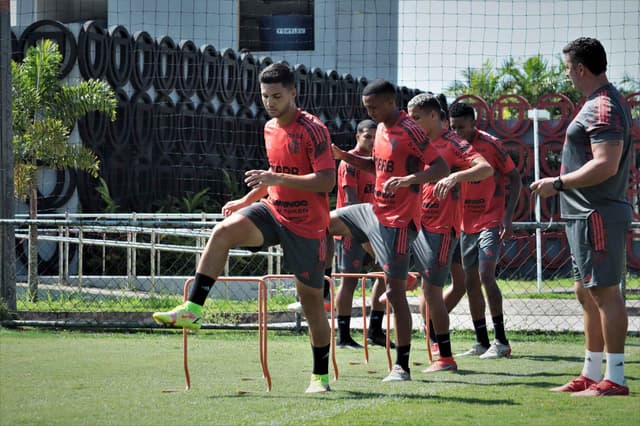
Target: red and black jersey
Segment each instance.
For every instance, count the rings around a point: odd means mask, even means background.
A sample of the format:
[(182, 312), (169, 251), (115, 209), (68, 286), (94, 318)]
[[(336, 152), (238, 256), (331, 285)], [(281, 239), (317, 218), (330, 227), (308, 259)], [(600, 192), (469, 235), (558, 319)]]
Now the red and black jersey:
[[(338, 185), (336, 205), (336, 208), (344, 207), (346, 200), (345, 187), (352, 187), (357, 193), (359, 203), (369, 203), (373, 201), (375, 184), (375, 175), (358, 169), (343, 161), (339, 163), (337, 181)], [(355, 148), (348, 152), (358, 155), (363, 154)]]
[[(296, 175), (303, 175), (329, 169), (335, 170), (335, 161), (332, 154), (330, 136), (326, 126), (316, 117), (298, 108), (295, 119), (288, 125), (284, 127), (279, 126), (275, 118), (266, 123), (264, 130), (265, 145), (270, 168), (272, 172)], [(328, 194), (293, 189), (283, 186), (269, 186), (268, 191), (268, 198), (264, 201), (278, 220), (288, 229), (297, 235), (306, 238), (320, 238), (326, 233), (329, 223), (329, 215)]]
[[(444, 199), (437, 198), (433, 193), (435, 184), (428, 183), (423, 186), (422, 199), (422, 225), (428, 232), (447, 234), (454, 228), (457, 235), (461, 229), (462, 213), (461, 190), (459, 184), (452, 188)], [(449, 165), (451, 172), (470, 168), (474, 159), (481, 156), (469, 143), (454, 132), (444, 129), (436, 139), (431, 142), (438, 151), (440, 155)]]
[(474, 149), (485, 158), (495, 171), (493, 175), (481, 181), (473, 182), (466, 182), (462, 183), (463, 210), (462, 230), (466, 233), (477, 233), (482, 230), (499, 226), (505, 211), (506, 189), (506, 175), (515, 168), (514, 162), (503, 148), (500, 140), (481, 130), (476, 129), (475, 137), (470, 142)]
[(381, 224), (394, 228), (403, 228), (413, 222), (414, 226), (419, 229), (421, 212), (420, 207), (421, 185), (413, 185), (400, 188), (394, 193), (383, 192), (383, 185), (390, 177), (400, 177), (419, 172), (439, 157), (437, 150), (431, 145), (427, 136), (417, 123), (402, 110), (394, 125), (387, 129), (383, 122), (378, 125), (373, 148), (373, 155), (376, 176), (374, 198), (374, 211)]

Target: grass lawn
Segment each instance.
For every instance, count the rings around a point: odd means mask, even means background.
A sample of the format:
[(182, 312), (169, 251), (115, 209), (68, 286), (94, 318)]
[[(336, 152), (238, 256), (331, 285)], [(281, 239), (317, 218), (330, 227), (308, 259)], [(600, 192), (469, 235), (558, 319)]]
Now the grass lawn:
[[(337, 350), (340, 380), (330, 383), (334, 391), (323, 395), (304, 395), (310, 372), (311, 354), (307, 335), (271, 332), (269, 336), (269, 365), (273, 381), (273, 391), (268, 394), (259, 366), (257, 333), (250, 331), (203, 331), (190, 335), (190, 365), (192, 388), (189, 392), (163, 393), (164, 389), (183, 389), (181, 333), (158, 331), (151, 333), (124, 334), (0, 329), (0, 425), (40, 425), (203, 425), (402, 424), (467, 425), (471, 424), (546, 425), (640, 425), (640, 338), (628, 338), (626, 353), (626, 376), (632, 393), (631, 397), (576, 398), (547, 391), (550, 387), (562, 384), (578, 374), (582, 366), (583, 349), (581, 336), (510, 334), (514, 355), (512, 359), (486, 360), (458, 358), (459, 372), (428, 375), (419, 372), (425, 367), (426, 353), (421, 336), (414, 335), (412, 354), (412, 383), (380, 383), (386, 372), (386, 356), (383, 348), (371, 348), (369, 365), (364, 364), (362, 352)], [(464, 351), (472, 342), (470, 333), (453, 333), (454, 352)]]

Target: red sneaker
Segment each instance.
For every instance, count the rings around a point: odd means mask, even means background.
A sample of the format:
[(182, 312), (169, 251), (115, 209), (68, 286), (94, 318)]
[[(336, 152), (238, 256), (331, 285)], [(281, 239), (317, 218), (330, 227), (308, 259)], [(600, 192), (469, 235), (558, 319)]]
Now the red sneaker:
[(629, 388), (625, 386), (620, 385), (611, 381), (607, 379), (605, 379), (600, 382), (596, 384), (591, 385), (588, 389), (581, 391), (572, 393), (571, 397), (572, 396), (580, 397), (607, 396), (629, 396)]
[(583, 391), (587, 389), (591, 386), (597, 384), (597, 382), (593, 380), (582, 375), (572, 380), (564, 385), (550, 389), (551, 391), (558, 392), (576, 392)]
[(435, 361), (427, 368), (421, 371), (424, 373), (429, 373), (445, 371), (449, 371), (453, 372), (457, 371), (457, 365), (453, 357), (447, 357), (445, 358), (441, 358)]

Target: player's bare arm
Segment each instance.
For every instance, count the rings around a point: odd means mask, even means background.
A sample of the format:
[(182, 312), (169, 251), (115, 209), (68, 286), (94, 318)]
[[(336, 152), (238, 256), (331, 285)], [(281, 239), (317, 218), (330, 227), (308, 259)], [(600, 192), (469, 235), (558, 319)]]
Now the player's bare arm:
[(329, 192), (334, 188), (336, 179), (334, 169), (327, 169), (299, 176), (290, 174), (280, 173), (276, 173), (269, 170), (250, 170), (245, 173), (245, 183), (252, 188), (259, 188), (278, 185), (300, 190), (312, 192)]
[(354, 167), (360, 170), (370, 173), (375, 173), (375, 165), (374, 161), (372, 157), (363, 157), (343, 150), (336, 146), (337, 145), (332, 144), (332, 149), (335, 160), (342, 160)]
[[(593, 154), (593, 158), (585, 163), (582, 167), (572, 172), (561, 176), (562, 184), (563, 189), (573, 189), (592, 186), (599, 184), (617, 173), (623, 146), (622, 141), (618, 140), (614, 141), (609, 141), (590, 145)], [(553, 186), (553, 182), (557, 177), (548, 177), (535, 181), (530, 185), (530, 189), (543, 198), (555, 195), (559, 192)]]
[(449, 167), (446, 162), (442, 157), (438, 156), (432, 163), (430, 163), (428, 168), (420, 172), (405, 176), (399, 177), (393, 177), (387, 180), (383, 185), (383, 190), (386, 192), (392, 193), (401, 187), (405, 187), (416, 184), (422, 184), (428, 182), (435, 182), (448, 175), (450, 171)]
[(457, 184), (461, 182), (480, 181), (485, 179), (492, 175), (494, 170), (484, 157), (478, 156), (472, 160), (469, 168), (452, 173), (438, 181), (434, 188), (434, 193), (439, 199), (444, 199), (452, 188)]
[(243, 197), (238, 199), (229, 201), (223, 206), (222, 210), (222, 214), (226, 217), (230, 216), (234, 212), (251, 204), (259, 200), (267, 195), (267, 187), (260, 187), (252, 190)]

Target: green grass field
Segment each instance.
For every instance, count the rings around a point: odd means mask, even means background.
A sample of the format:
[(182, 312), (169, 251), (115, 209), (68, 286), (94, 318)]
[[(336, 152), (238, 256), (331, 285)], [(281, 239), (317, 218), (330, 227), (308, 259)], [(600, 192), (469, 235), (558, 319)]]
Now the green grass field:
[[(286, 332), (269, 334), (269, 365), (273, 381), (273, 391), (268, 393), (260, 370), (257, 333), (236, 331), (202, 331), (189, 337), (192, 390), (184, 392), (181, 333), (165, 332), (122, 334), (0, 329), (0, 425), (190, 425), (415, 424), (454, 425), (486, 424), (525, 425), (640, 425), (640, 338), (628, 338), (626, 353), (626, 376), (632, 393), (631, 397), (576, 398), (547, 391), (551, 387), (564, 383), (578, 373), (582, 366), (583, 349), (581, 336), (511, 334), (514, 355), (511, 359), (489, 360), (458, 358), (460, 372), (425, 375), (426, 350), (421, 336), (414, 335), (412, 354), (412, 382), (385, 384), (380, 381), (386, 374), (386, 356), (383, 348), (371, 348), (369, 365), (364, 364), (363, 352), (337, 350), (340, 380), (330, 383), (334, 391), (323, 395), (304, 395), (310, 371), (311, 353), (307, 336)], [(455, 353), (465, 350), (472, 342), (470, 333), (456, 333), (452, 335)], [(167, 389), (178, 389), (176, 393), (162, 393)]]

